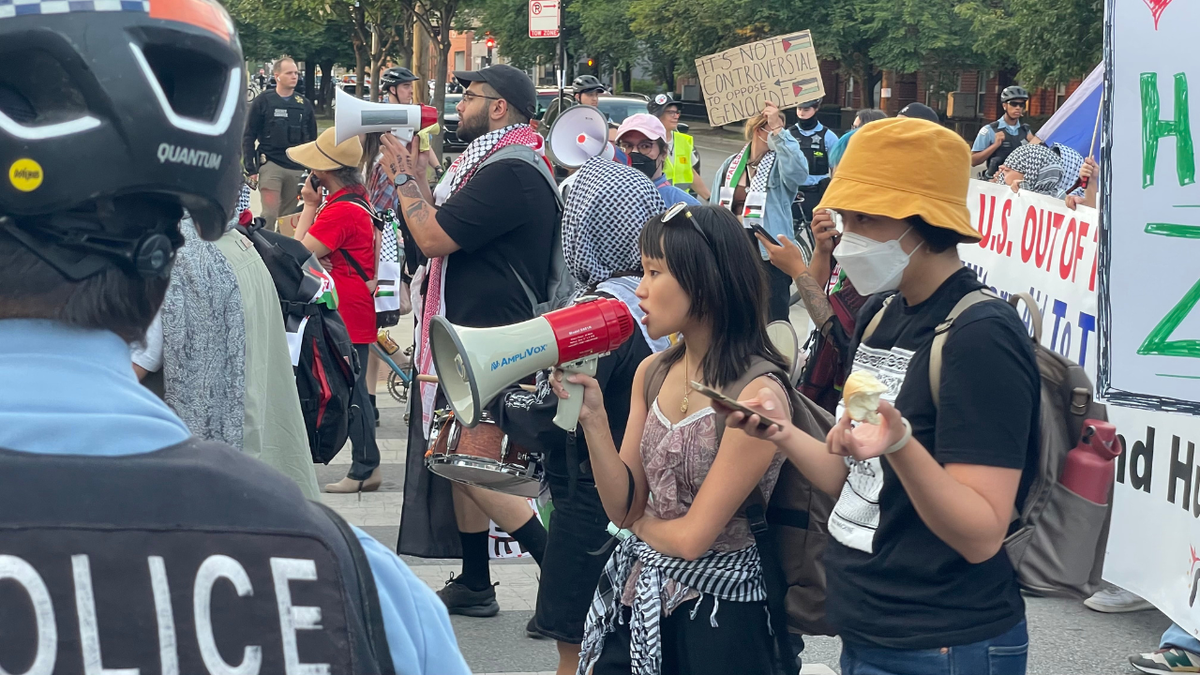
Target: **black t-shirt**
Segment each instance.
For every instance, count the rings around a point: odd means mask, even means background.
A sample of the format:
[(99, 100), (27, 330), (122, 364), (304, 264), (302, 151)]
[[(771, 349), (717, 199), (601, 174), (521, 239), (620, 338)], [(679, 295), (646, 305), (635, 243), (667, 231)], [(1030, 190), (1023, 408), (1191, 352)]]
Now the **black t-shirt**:
[[(846, 641), (899, 649), (926, 649), (967, 644), (999, 636), (1024, 619), (1024, 607), (1014, 570), (1004, 550), (985, 563), (971, 564), (938, 537), (924, 524), (888, 460), (851, 463), (850, 475), (829, 522), (831, 540), (825, 556), (828, 582), (828, 619)], [(1015, 309), (997, 299), (974, 305), (956, 319), (943, 350), (939, 408), (934, 406), (930, 389), (929, 352), (935, 329), (964, 295), (983, 286), (969, 267), (956, 272), (926, 301), (910, 308), (900, 296), (892, 301), (875, 333), (855, 351), (853, 369), (873, 372), (890, 390), (884, 395), (911, 422), (913, 435), (940, 464), (957, 463), (1023, 469), (1017, 504), (1022, 501), (1037, 467), (1040, 381), (1031, 341)], [(858, 320), (858, 336), (882, 305), (882, 296), (874, 296), (865, 305)]]
[(285, 153), (288, 148), (316, 140), (317, 136), (317, 127), (315, 111), (312, 102), (297, 92), (286, 98), (281, 96), (272, 88), (256, 97), (249, 107), (243, 139), (243, 160), (245, 168), (252, 173), (257, 173), (260, 163), (260, 156), (265, 155), (267, 160), (289, 170), (303, 170), (302, 166), (291, 161)]
[(461, 248), (448, 257), (445, 280), (445, 316), (453, 324), (474, 327), (489, 327), (509, 324), (533, 318), (533, 311), (529, 299), (516, 275), (544, 302), (549, 273), (554, 231), (558, 226), (557, 200), (550, 185), (536, 168), (521, 160), (505, 159), (481, 168), (437, 210), (438, 224)]

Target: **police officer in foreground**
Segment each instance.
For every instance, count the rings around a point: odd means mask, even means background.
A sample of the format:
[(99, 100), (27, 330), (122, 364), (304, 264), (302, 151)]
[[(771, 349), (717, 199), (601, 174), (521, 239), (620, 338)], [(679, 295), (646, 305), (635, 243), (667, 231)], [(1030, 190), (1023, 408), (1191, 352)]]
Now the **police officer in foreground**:
[(572, 91), (573, 99), (557, 98), (550, 103), (543, 115), (539, 127), (544, 127), (546, 133), (557, 117), (562, 111), (577, 104), (589, 105), (594, 107), (598, 106), (600, 94), (607, 89), (594, 75), (582, 75), (575, 78), (572, 84)]
[(692, 136), (678, 130), (683, 103), (675, 99), (671, 93), (662, 93), (655, 96), (648, 104), (648, 112), (659, 119), (667, 132), (668, 156), (663, 168), (664, 175), (675, 186), (696, 195), (701, 201), (709, 201), (710, 191), (700, 174), (700, 159)]
[(315, 111), (311, 102), (295, 91), (299, 82), (299, 72), (294, 60), (284, 57), (275, 62), (273, 69), (275, 86), (256, 97), (249, 107), (242, 143), (242, 154), (246, 172), (253, 179), (257, 174), (262, 206), (262, 216), (272, 228), (278, 217), (288, 215), (298, 210), (297, 201), (304, 168), (287, 158), (286, 149), (316, 140), (317, 128)]
[(802, 199), (793, 204), (793, 216), (798, 217), (802, 214), (797, 212), (798, 205), (806, 222), (811, 222), (813, 216), (812, 210), (821, 200), (830, 176), (829, 151), (838, 140), (838, 136), (818, 120), (817, 113), (822, 101), (817, 99), (801, 103), (797, 110), (798, 122), (789, 128), (791, 135), (796, 138), (808, 162), (809, 176), (801, 185), (799, 195)]
[[(241, 183), (238, 134), (245, 117), (243, 56), (229, 17), (214, 0), (176, 0), (168, 17), (155, 18), (141, 10), (102, 11), (82, 2), (59, 14), (0, 16), (0, 44), (40, 44), (42, 57), (13, 63), (29, 75), (29, 88), (53, 79), (77, 90), (53, 97), (12, 83), (2, 89), (0, 108), (8, 121), (0, 131), (0, 284), (0, 424), (0, 647), (0, 663), (23, 672), (104, 672), (201, 673), (205, 672), (468, 673), (441, 602), (393, 553), (316, 502), (305, 501), (293, 481), (227, 446), (196, 440), (172, 410), (136, 381), (128, 346), (141, 340), (164, 296), (175, 252), (183, 242), (178, 226), (186, 208), (202, 238), (212, 241), (222, 234), (234, 210)], [(211, 63), (218, 76), (200, 79), (172, 63)], [(41, 119), (63, 120), (52, 134)]]
[(972, 147), (972, 166), (978, 166), (986, 162), (985, 178), (991, 179), (1010, 153), (1018, 147), (1027, 143), (1039, 143), (1040, 141), (1031, 131), (1030, 126), (1020, 122), (1027, 112), (1029, 93), (1022, 86), (1013, 85), (1004, 89), (1001, 94), (1001, 105), (1004, 114), (1000, 119), (980, 129)]

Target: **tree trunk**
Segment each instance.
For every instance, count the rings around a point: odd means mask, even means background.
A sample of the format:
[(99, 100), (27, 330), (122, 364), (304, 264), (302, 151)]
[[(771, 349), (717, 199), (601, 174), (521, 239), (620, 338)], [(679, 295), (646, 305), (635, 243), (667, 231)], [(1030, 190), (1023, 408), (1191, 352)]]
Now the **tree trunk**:
[(365, 18), (365, 10), (361, 3), (357, 3), (353, 11), (353, 19), (355, 31), (354, 47), (356, 63), (356, 75), (355, 96), (361, 99), (365, 77), (366, 59), (366, 52), (369, 47), (364, 41), (367, 34)]
[(381, 38), (380, 34), (381, 28), (377, 25), (372, 27), (371, 53), (370, 56), (370, 101), (376, 101), (380, 100), (380, 92), (379, 87), (380, 73), (382, 69), (384, 52), (382, 36)]
[(315, 62), (311, 59), (304, 59), (304, 73), (305, 81), (304, 94), (310, 101), (314, 99), (316, 91), (315, 76)]
[[(448, 62), (451, 46), (449, 31), (449, 17), (443, 16), (444, 21), (438, 41), (438, 61), (436, 65), (435, 89), (432, 104), (438, 112), (439, 122), (444, 124), (444, 108), (446, 89)], [(432, 146), (440, 164), (443, 160), (442, 135), (431, 136)]]
[(333, 94), (334, 80), (332, 72), (334, 64), (332, 60), (328, 60), (319, 64), (320, 70), (322, 74), (322, 81), (318, 93), (319, 110), (324, 112), (329, 109)]
[(414, 37), (413, 42), (413, 71), (419, 77), (418, 82), (413, 83), (421, 85), (414, 87), (415, 100), (424, 103), (430, 103), (430, 99), (427, 82), (431, 77), (431, 72), (428, 61), (428, 51), (429, 37), (421, 24), (415, 22), (413, 30)]
[(871, 74), (871, 68), (868, 66), (863, 66), (857, 75), (861, 89), (861, 102), (863, 108), (875, 108), (874, 93), (874, 86)]
[(627, 64), (624, 67), (621, 72), (622, 92), (632, 92), (632, 70), (631, 66)]

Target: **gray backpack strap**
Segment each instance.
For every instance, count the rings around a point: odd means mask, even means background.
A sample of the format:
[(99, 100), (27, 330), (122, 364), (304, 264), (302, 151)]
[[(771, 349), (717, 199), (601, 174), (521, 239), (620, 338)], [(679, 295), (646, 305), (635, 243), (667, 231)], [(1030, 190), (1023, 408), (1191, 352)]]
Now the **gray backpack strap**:
[[(965, 311), (973, 305), (993, 299), (1001, 298), (989, 289), (984, 288), (969, 293), (962, 297), (951, 310), (944, 321), (936, 327), (930, 353), (930, 383), (932, 398), (936, 408), (939, 404), (940, 398), (940, 381), (943, 351), (951, 327), (955, 320)], [(1040, 321), (1037, 331), (1040, 335)]]
[(657, 396), (669, 370), (668, 364), (673, 355), (683, 348), (681, 343), (677, 343), (657, 355), (647, 368), (644, 381), (644, 400), (648, 410)]
[(496, 162), (511, 159), (516, 159), (524, 162), (536, 168), (545, 179), (555, 195), (560, 211), (564, 206), (563, 200), (558, 188), (558, 184), (546, 163), (533, 149), (526, 145), (520, 144), (515, 144), (503, 147), (495, 151), (482, 162), (476, 170), (477, 171)]
[(898, 293), (886, 297), (881, 307), (872, 318), (865, 329), (860, 340), (860, 344), (866, 342), (868, 338), (872, 336), (880, 324), (887, 308), (894, 299)]
[[(522, 161), (534, 167), (546, 181), (555, 197), (559, 217), (563, 213), (564, 201), (555, 178), (545, 161), (531, 147), (521, 144), (507, 145), (495, 151), (480, 164), (477, 171), (489, 165), (502, 160), (511, 159)], [(565, 259), (562, 254), (561, 225), (554, 229), (550, 275), (550, 283), (555, 291), (569, 282), (573, 288), (573, 282), (568, 279), (570, 273), (566, 269)], [(537, 294), (510, 264), (510, 269), (518, 281), (536, 315), (558, 308), (564, 302), (562, 297), (549, 297), (545, 303), (539, 301)]]

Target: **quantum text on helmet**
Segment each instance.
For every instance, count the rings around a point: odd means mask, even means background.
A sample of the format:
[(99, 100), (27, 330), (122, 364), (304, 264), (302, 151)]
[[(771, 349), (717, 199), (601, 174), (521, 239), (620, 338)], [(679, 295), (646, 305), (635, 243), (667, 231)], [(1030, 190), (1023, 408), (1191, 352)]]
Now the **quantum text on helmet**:
[(198, 168), (219, 169), (223, 157), (219, 154), (169, 144), (164, 142), (158, 146), (157, 155), (160, 163), (170, 163), (182, 164)]

